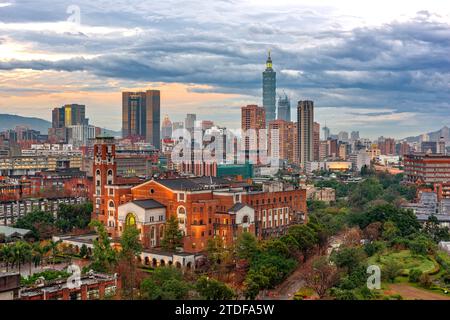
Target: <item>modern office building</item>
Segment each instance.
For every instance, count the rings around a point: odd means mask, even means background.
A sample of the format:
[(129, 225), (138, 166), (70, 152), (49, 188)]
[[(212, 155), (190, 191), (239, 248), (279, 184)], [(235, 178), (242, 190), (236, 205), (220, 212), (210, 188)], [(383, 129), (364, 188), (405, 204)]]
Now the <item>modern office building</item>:
[(326, 125), (322, 128), (323, 132), (323, 140), (328, 140), (331, 136), (330, 130)]
[(298, 139), (298, 159), (300, 164), (304, 169), (305, 163), (313, 160), (313, 155), (314, 151), (313, 144), (313, 135), (314, 113), (314, 105), (313, 101), (299, 101), (297, 109)]
[(266, 124), (276, 119), (276, 73), (273, 69), (272, 64), (272, 60), (270, 54), (270, 50), (269, 53), (268, 58), (266, 62), (266, 68), (263, 74), (263, 106), (265, 110), (266, 116)]
[(52, 114), (52, 128), (62, 128), (75, 125), (88, 125), (88, 120), (85, 116), (85, 105), (73, 104), (69, 104), (58, 108), (53, 109)]
[(278, 102), (278, 112), (277, 119), (279, 120), (283, 120), (289, 122), (291, 121), (290, 98), (285, 94), (284, 95), (279, 97)]
[(145, 92), (122, 92), (122, 133), (124, 138), (131, 137), (140, 137), (158, 149), (160, 148), (160, 90), (148, 90)]

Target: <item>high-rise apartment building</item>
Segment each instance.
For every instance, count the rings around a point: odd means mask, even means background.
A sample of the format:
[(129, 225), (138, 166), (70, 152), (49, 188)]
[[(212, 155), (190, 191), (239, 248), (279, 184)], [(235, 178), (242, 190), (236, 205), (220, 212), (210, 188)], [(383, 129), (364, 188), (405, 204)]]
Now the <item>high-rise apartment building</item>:
[(304, 168), (305, 164), (313, 160), (313, 134), (314, 112), (314, 105), (313, 101), (300, 101), (299, 100), (297, 110), (298, 136), (298, 151), (299, 157), (298, 157), (300, 165)]
[(160, 90), (148, 90), (144, 92), (122, 92), (122, 125), (123, 137), (139, 136), (147, 142), (152, 144), (155, 148), (160, 149)]
[(279, 119), (269, 122), (269, 137), (268, 141), (269, 149), (268, 147), (269, 153), (272, 158), (276, 158), (292, 163), (294, 162), (295, 156), (294, 152), (296, 148), (294, 148), (294, 143), (296, 139), (294, 139), (294, 135), (296, 135), (294, 123)]
[[(266, 147), (260, 145), (259, 140), (260, 134), (260, 130), (266, 128), (266, 119), (265, 108), (254, 105), (248, 105), (241, 108), (241, 127), (245, 145), (245, 161), (249, 161), (251, 159), (251, 155), (254, 154), (257, 156), (257, 163), (260, 163), (259, 153), (261, 147)], [(247, 134), (249, 130), (255, 130), (255, 135)]]
[(378, 146), (380, 150), (382, 155), (395, 155), (396, 153), (395, 147), (396, 143), (395, 144), (395, 139), (391, 138), (387, 138), (381, 137), (378, 140)]
[(320, 157), (320, 124), (316, 122), (314, 122), (313, 135), (313, 160), (315, 161), (319, 161)]
[(289, 122), (291, 121), (291, 116), (290, 101), (289, 97), (285, 94), (284, 95), (279, 97), (278, 102), (278, 112), (277, 119), (282, 120)]
[(266, 124), (276, 119), (276, 73), (273, 69), (272, 64), (272, 60), (269, 52), (268, 58), (266, 62), (266, 68), (263, 74), (263, 106), (265, 110), (266, 118)]

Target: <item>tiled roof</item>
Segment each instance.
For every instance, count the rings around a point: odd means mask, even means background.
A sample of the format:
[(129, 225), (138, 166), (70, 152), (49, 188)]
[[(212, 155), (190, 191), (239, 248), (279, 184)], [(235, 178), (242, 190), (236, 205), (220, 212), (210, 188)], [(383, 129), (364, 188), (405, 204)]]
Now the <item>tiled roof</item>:
[(156, 180), (157, 183), (159, 183), (172, 190), (185, 191), (195, 191), (209, 189), (213, 187), (218, 187), (227, 186), (231, 183), (227, 180), (214, 177), (197, 177), (195, 178), (184, 178), (166, 179)]
[(247, 206), (249, 207), (248, 205), (244, 204), (239, 202), (239, 203), (234, 204), (228, 211), (231, 212), (236, 212)]

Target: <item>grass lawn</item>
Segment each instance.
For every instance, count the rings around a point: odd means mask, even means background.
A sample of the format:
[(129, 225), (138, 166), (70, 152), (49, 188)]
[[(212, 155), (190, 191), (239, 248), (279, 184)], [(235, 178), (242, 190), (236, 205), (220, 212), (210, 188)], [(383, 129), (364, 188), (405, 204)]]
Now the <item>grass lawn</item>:
[(368, 263), (372, 265), (377, 265), (377, 264), (382, 266), (389, 262), (393, 261), (399, 263), (402, 267), (402, 275), (408, 276), (410, 269), (420, 269), (422, 272), (427, 273), (434, 271), (439, 267), (437, 263), (431, 258), (426, 256), (417, 255), (413, 255), (409, 250), (402, 250), (395, 252), (386, 252), (381, 254), (377, 254), (373, 256), (368, 259)]

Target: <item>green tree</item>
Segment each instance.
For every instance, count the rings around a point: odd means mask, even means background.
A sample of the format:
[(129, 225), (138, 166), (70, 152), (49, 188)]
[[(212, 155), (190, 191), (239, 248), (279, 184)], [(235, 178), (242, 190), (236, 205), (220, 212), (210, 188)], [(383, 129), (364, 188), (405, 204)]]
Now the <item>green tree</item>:
[(84, 244), (83, 244), (80, 249), (80, 250), (79, 254), (81, 258), (85, 258), (87, 257), (89, 252), (88, 253), (88, 249), (86, 245)]
[(122, 299), (127, 299), (134, 300), (135, 292), (138, 288), (137, 269), (137, 261), (136, 257), (142, 252), (142, 246), (139, 240), (140, 233), (138, 229), (134, 226), (126, 226), (122, 234), (120, 242), (121, 244), (121, 250), (119, 254), (118, 267), (118, 272), (121, 276), (121, 281), (122, 285), (121, 290)]
[(32, 244), (32, 261), (36, 269), (38, 266), (42, 266), (42, 262), (45, 252), (46, 249), (38, 242)]
[(253, 271), (255, 270), (250, 270), (244, 282), (244, 293), (245, 299), (250, 300), (254, 300), (262, 289), (269, 287), (270, 281), (270, 279), (265, 275), (259, 272)]
[(299, 248), (303, 255), (304, 260), (305, 262), (311, 250), (318, 244), (319, 240), (315, 231), (306, 225), (295, 225), (290, 227), (288, 231), (288, 235), (290, 235), (297, 241)]
[(169, 218), (166, 222), (165, 228), (164, 231), (164, 237), (162, 241), (161, 240), (161, 245), (165, 250), (174, 251), (179, 247), (183, 247), (183, 235), (181, 230), (179, 230), (178, 223), (178, 221), (176, 217), (172, 215)]
[(10, 263), (12, 263), (12, 245), (8, 244), (3, 244), (5, 245), (0, 246), (0, 262), (1, 260), (4, 264), (6, 268), (7, 273), (9, 270)]
[(170, 267), (159, 267), (152, 272), (151, 276), (143, 280), (140, 286), (141, 298), (145, 300), (176, 300), (187, 299), (190, 287), (186, 282), (185, 282), (181, 273), (178, 269)]
[(395, 261), (390, 260), (385, 263), (385, 264), (382, 269), (382, 275), (385, 280), (393, 283), (394, 282), (396, 277), (399, 275), (402, 268), (400, 264), (399, 263)]
[(255, 236), (252, 234), (248, 232), (243, 232), (245, 233), (240, 234), (237, 240), (236, 245), (236, 254), (238, 258), (243, 259), (250, 261), (251, 261), (258, 252), (259, 251), (258, 246), (258, 242)]
[(54, 217), (51, 213), (38, 210), (33, 210), (33, 211), (24, 216), (19, 218), (13, 227), (27, 229), (31, 230), (31, 237), (37, 240), (40, 240), (50, 238), (54, 232)]
[(331, 260), (335, 263), (338, 268), (342, 268), (346, 270), (348, 274), (350, 274), (360, 267), (365, 260), (366, 259), (366, 255), (363, 249), (355, 247), (348, 247), (337, 250), (339, 251), (332, 253)]
[(61, 240), (57, 241), (55, 241), (51, 240), (47, 245), (47, 252), (51, 252), (52, 262), (53, 266), (55, 264), (56, 258), (59, 253), (59, 246), (62, 241)]
[(92, 203), (86, 203), (84, 204), (69, 205), (67, 204), (61, 204), (58, 209), (57, 216), (55, 223), (59, 230), (63, 232), (69, 232), (75, 229), (86, 229), (88, 226), (91, 218), (92, 208)]
[(420, 236), (415, 236), (414, 239), (409, 241), (409, 248), (413, 254), (426, 256), (425, 255), (434, 253), (436, 249), (436, 245), (432, 240), (427, 237), (423, 235), (418, 235)]
[(203, 299), (208, 300), (229, 300), (234, 298), (235, 294), (233, 290), (228, 286), (222, 282), (205, 276), (201, 276), (197, 281), (196, 285), (196, 289)]
[(418, 283), (420, 280), (421, 275), (422, 277), (422, 271), (419, 269), (411, 269), (409, 272), (409, 281), (413, 283)]
[(448, 227), (441, 227), (437, 218), (435, 215), (430, 215), (430, 216), (424, 227), (424, 230), (426, 234), (430, 237), (437, 243), (441, 242), (442, 241), (449, 241), (450, 239), (450, 235)]
[(115, 250), (111, 247), (111, 243), (106, 229), (102, 223), (96, 220), (92, 220), (89, 226), (95, 228), (98, 236), (93, 242), (93, 250), (92, 259), (93, 261), (90, 266), (93, 270), (100, 272), (106, 272), (110, 271), (117, 261), (117, 255)]
[(21, 266), (27, 261), (29, 256), (31, 256), (31, 248), (29, 244), (23, 241), (18, 241), (13, 244), (11, 250), (12, 250), (11, 254), (12, 260), (11, 258), (12, 264), (13, 266), (17, 266), (19, 270), (19, 274), (21, 270)]

